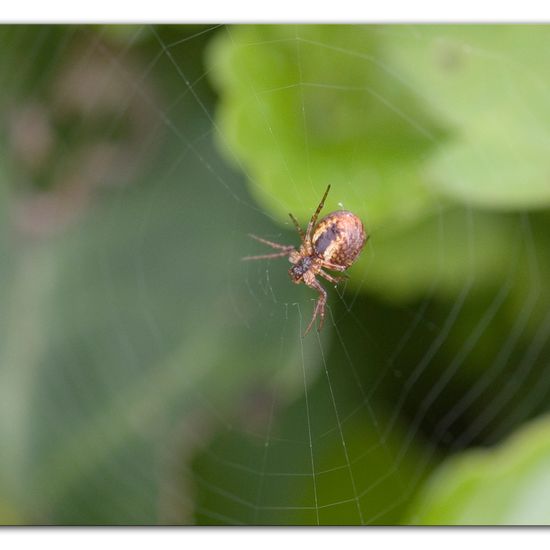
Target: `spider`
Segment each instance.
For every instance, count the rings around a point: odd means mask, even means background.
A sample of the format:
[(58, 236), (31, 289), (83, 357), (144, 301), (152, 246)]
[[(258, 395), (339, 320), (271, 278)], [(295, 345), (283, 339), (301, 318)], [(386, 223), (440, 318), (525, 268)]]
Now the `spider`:
[(244, 257), (243, 260), (254, 260), (269, 259), (288, 256), (290, 263), (294, 265), (289, 269), (290, 278), (296, 284), (303, 283), (319, 292), (319, 296), (311, 320), (304, 333), (304, 337), (309, 333), (317, 317), (320, 317), (318, 332), (322, 329), (325, 316), (325, 307), (327, 300), (327, 292), (320, 284), (315, 276), (319, 275), (335, 285), (348, 276), (335, 276), (325, 272), (324, 268), (340, 272), (344, 271), (352, 265), (358, 256), (368, 238), (360, 219), (349, 211), (341, 210), (330, 213), (316, 225), (317, 219), (323, 207), (331, 186), (329, 184), (319, 204), (310, 220), (305, 234), (296, 218), (290, 213), (289, 215), (299, 234), (301, 241), (299, 249), (291, 245), (284, 245), (267, 240), (252, 234), (249, 235), (256, 240), (280, 251), (275, 253), (262, 255)]

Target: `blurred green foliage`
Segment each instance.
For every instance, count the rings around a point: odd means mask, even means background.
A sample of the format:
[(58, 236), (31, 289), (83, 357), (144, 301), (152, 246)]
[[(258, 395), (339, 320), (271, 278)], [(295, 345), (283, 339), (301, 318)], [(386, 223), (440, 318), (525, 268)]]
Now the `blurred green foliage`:
[[(150, 149), (160, 139), (162, 149), (129, 188), (112, 188), (60, 228), (59, 207), (64, 198), (51, 193), (53, 212), (43, 212), (43, 226), (25, 225), (19, 231), (46, 232), (33, 238), (12, 237), (1, 252), (10, 271), (3, 280), (4, 305), (9, 324), (2, 332), (3, 382), (1, 386), (3, 461), (0, 488), (31, 523), (142, 523), (186, 519), (170, 515), (159, 519), (156, 507), (164, 471), (143, 476), (162, 456), (159, 445), (171, 450), (171, 436), (202, 410), (224, 417), (236, 398), (275, 374), (283, 379), (280, 392), (302, 386), (302, 379), (284, 366), (299, 361), (314, 369), (318, 344), (288, 338), (282, 358), (279, 338), (267, 338), (283, 322), (290, 333), (297, 318), (285, 319), (283, 310), (266, 315), (243, 282), (244, 268), (234, 251), (250, 226), (261, 224), (253, 209), (227, 209), (227, 195), (213, 179), (205, 178), (205, 157), (216, 176), (230, 182), (232, 193), (244, 194), (243, 185), (218, 162), (211, 142), (204, 134), (203, 112), (171, 111), (171, 124), (187, 128), (184, 140), (193, 139), (201, 157), (193, 155), (187, 142), (168, 136), (158, 117), (151, 127), (152, 134), (139, 136)], [(103, 81), (108, 90), (118, 74), (132, 70), (106, 48)], [(111, 105), (123, 126), (126, 107), (132, 98), (133, 73), (127, 72), (129, 84)], [(77, 45), (99, 40), (94, 29), (76, 29)], [(82, 112), (73, 132), (90, 132), (94, 126)], [(34, 199), (12, 188), (3, 204)], [(269, 280), (273, 289), (286, 284), (285, 272), (273, 274)], [(65, 157), (79, 154), (79, 143), (65, 143)], [(260, 342), (264, 356), (261, 366), (252, 350)], [(176, 72), (170, 71), (172, 89), (181, 84)], [(88, 62), (103, 50), (90, 46)], [(231, 248), (223, 228), (232, 229)], [(130, 166), (143, 164), (141, 158), (129, 159)], [(141, 482), (123, 488), (132, 477)], [(194, 434), (191, 426), (190, 437), (200, 440), (203, 434)], [(74, 51), (68, 46), (65, 54), (70, 58)], [(299, 291), (291, 288), (297, 302)], [(107, 132), (101, 139), (113, 139)]]
[[(308, 403), (302, 398), (278, 414), (269, 431), (262, 438), (256, 434), (222, 434), (213, 441), (206, 452), (200, 455), (194, 464), (200, 490), (197, 502), (199, 522), (206, 524), (323, 525), (397, 524), (401, 521), (411, 497), (409, 482), (423, 458), (421, 448), (416, 445), (400, 463), (396, 461), (405, 433), (399, 430), (383, 440), (383, 435), (388, 426), (390, 415), (379, 402), (373, 409), (364, 408), (352, 415), (339, 431), (334, 409), (330, 403), (330, 388), (324, 375), (308, 391)], [(343, 376), (331, 371), (330, 382), (338, 391), (337, 408), (342, 409), (342, 395), (354, 396), (358, 391), (353, 377), (346, 382)], [(316, 471), (313, 476), (307, 437), (308, 414), (313, 419), (312, 448)], [(265, 395), (276, 409), (278, 394)], [(343, 437), (347, 447), (341, 446)], [(230, 455), (231, 461), (223, 460)]]
[(400, 27), (393, 28), (388, 44), (388, 63), (419, 96), (429, 103), (432, 112), (452, 130), (452, 138), (438, 147), (426, 167), (435, 188), (451, 198), (487, 208), (518, 209), (523, 207), (543, 208), (550, 206), (550, 185), (547, 178), (550, 165), (547, 153), (547, 126), (545, 122), (549, 108), (547, 98), (549, 79), (546, 69), (550, 60), (548, 48), (550, 29), (547, 25), (494, 25), (490, 26), (470, 25), (456, 26), (422, 26), (415, 35)]
[(423, 159), (443, 133), (422, 102), (378, 64), (369, 60), (382, 56), (380, 40), (369, 26), (245, 26), (228, 30), (210, 45), (208, 58), (215, 84), (221, 95), (218, 116), (223, 132), (220, 141), (230, 154), (242, 159), (255, 184), (252, 189), (261, 202), (269, 205), (283, 218), (289, 205), (302, 220), (311, 215), (311, 205), (315, 204), (327, 183), (332, 184), (344, 204), (352, 204), (374, 227), (391, 220), (395, 224), (416, 219), (419, 213), (432, 209), (436, 203), (426, 188), (420, 171)]
[(527, 426), (495, 450), (471, 451), (449, 461), (433, 474), (432, 478), (426, 485), (422, 493), (412, 507), (411, 522), (432, 525), (542, 525), (550, 523), (550, 506), (548, 501), (550, 456), (550, 432), (548, 418), (544, 417)]
[[(532, 511), (541, 493), (515, 500), (530, 479), (541, 479), (547, 435), (543, 424), (499, 449), (452, 457), (467, 446), (496, 444), (530, 418), (549, 410), (550, 263), (545, 113), (547, 27), (253, 25), (233, 27), (183, 26), (48, 26), (0, 28), (1, 123), (0, 190), (0, 438), (0, 523), (91, 524), (197, 523), (296, 524), (543, 522), (549, 519)], [(263, 250), (248, 232), (286, 243), (298, 242), (287, 211), (306, 223), (328, 182), (333, 185), (325, 211), (347, 207), (364, 219), (371, 238), (347, 285), (331, 292), (326, 330), (302, 339), (315, 294), (289, 282), (284, 261), (244, 263), (239, 258)], [(482, 505), (495, 499), (518, 506), (487, 517)], [(488, 473), (488, 463), (496, 456), (503, 468)]]

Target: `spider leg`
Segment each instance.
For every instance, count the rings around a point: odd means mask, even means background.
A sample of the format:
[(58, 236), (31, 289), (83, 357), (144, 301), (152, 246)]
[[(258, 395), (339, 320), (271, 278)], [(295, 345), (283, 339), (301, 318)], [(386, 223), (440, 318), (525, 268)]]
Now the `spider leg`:
[(311, 233), (316, 223), (319, 214), (324, 206), (324, 203), (329, 191), (331, 186), (329, 184), (319, 204), (308, 225), (306, 232), (305, 238), (305, 242), (309, 242), (311, 238)]
[(332, 263), (321, 259), (319, 262), (321, 266), (325, 268), (342, 272), (346, 270), (349, 266), (344, 266)]
[(289, 251), (294, 248), (293, 246), (289, 245), (284, 245), (267, 240), (252, 234), (249, 234), (250, 237), (262, 243), (272, 247), (273, 248), (282, 250)]
[(295, 226), (300, 236), (302, 243), (305, 242), (305, 234), (298, 221), (293, 215), (292, 213), (288, 213)]
[(318, 274), (330, 282), (337, 284), (340, 282), (349, 278), (347, 275), (339, 276), (333, 276), (325, 272), (321, 269)]
[(327, 294), (326, 290), (322, 287), (316, 279), (314, 279), (310, 282), (306, 283), (309, 287), (314, 288), (318, 291), (320, 295), (318, 299), (313, 313), (312, 318), (303, 336), (305, 337), (311, 329), (314, 323), (317, 316), (319, 315), (320, 319), (318, 329), (318, 333), (322, 328), (324, 322), (325, 312), (325, 307), (327, 299)]
[(258, 255), (252, 256), (248, 256), (241, 258), (244, 261), (253, 260), (270, 259), (277, 258), (285, 256), (289, 256), (290, 250), (287, 250), (289, 251), (285, 251), (271, 254)]

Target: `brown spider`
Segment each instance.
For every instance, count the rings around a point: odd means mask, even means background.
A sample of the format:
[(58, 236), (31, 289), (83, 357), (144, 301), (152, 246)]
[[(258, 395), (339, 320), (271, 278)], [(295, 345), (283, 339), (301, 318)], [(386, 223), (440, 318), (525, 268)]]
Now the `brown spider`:
[(319, 296), (310, 322), (304, 334), (307, 335), (313, 325), (318, 314), (320, 318), (318, 332), (322, 327), (324, 322), (327, 293), (317, 280), (316, 274), (335, 284), (346, 278), (346, 276), (337, 277), (325, 272), (323, 268), (343, 272), (352, 265), (361, 251), (368, 237), (359, 218), (349, 211), (341, 210), (330, 213), (316, 225), (317, 219), (324, 205), (325, 200), (330, 189), (330, 184), (326, 190), (321, 201), (308, 224), (305, 235), (296, 218), (291, 213), (289, 215), (301, 238), (301, 246), (297, 251), (294, 246), (275, 243), (254, 235), (249, 235), (254, 239), (282, 251), (271, 254), (244, 257), (243, 260), (252, 260), (269, 259), (286, 256), (293, 265), (289, 270), (290, 277), (295, 284), (303, 283), (319, 292)]

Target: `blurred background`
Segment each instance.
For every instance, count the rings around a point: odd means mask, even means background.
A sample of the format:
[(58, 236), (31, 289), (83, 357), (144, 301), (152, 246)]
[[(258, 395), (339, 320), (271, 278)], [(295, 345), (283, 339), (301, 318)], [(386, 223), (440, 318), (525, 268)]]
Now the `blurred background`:
[[(354, 26), (336, 25), (0, 26), (0, 524), (487, 524), (550, 523), (550, 284), (550, 72), (550, 26)], [(241, 262), (243, 256), (269, 252), (248, 233), (295, 246), (299, 240), (287, 212), (306, 224), (329, 183), (333, 186), (323, 213), (345, 208), (361, 217), (371, 239), (339, 288), (322, 281), (330, 296), (325, 329), (302, 338), (317, 296), (310, 288), (290, 284), (286, 259)]]

